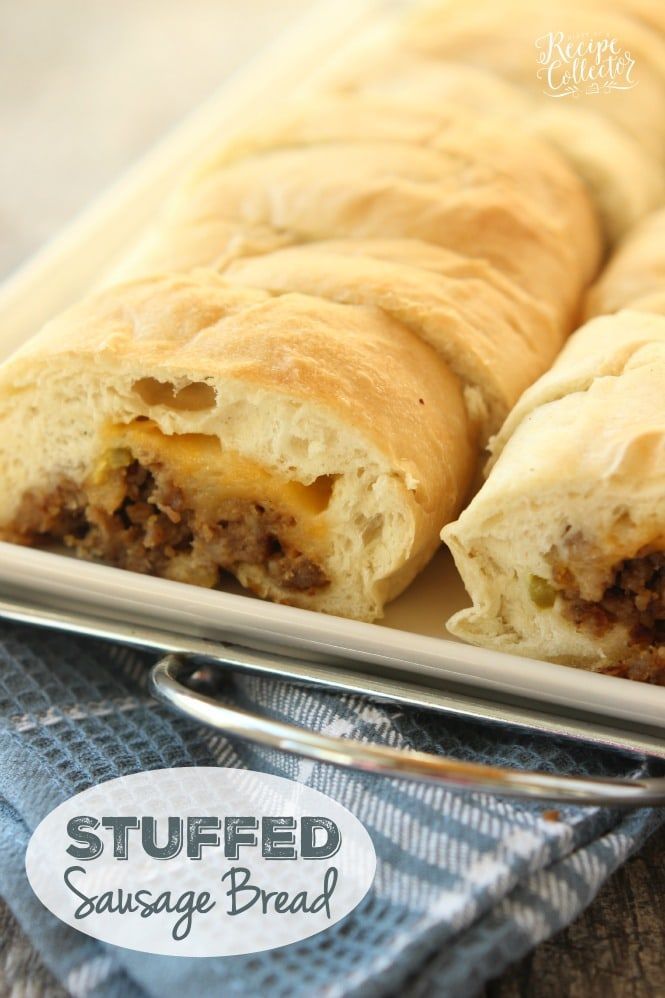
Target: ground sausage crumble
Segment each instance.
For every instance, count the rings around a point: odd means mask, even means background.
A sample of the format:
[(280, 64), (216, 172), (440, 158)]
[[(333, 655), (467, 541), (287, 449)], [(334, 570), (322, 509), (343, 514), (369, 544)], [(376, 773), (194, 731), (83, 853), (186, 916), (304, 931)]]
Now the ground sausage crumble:
[[(613, 626), (624, 625), (630, 640), (624, 657), (603, 671), (620, 676), (665, 685), (665, 551), (646, 551), (642, 554), (618, 563), (610, 570), (600, 573), (590, 552), (584, 559), (582, 542), (574, 538), (566, 561), (560, 551), (549, 553), (553, 569), (552, 583), (561, 599), (561, 611), (567, 619), (597, 637), (602, 637)], [(585, 591), (595, 597), (587, 600), (580, 595)]]
[(294, 519), (264, 504), (238, 499), (224, 499), (217, 505), (215, 522), (201, 522), (180, 489), (167, 481), (160, 466), (150, 470), (135, 460), (114, 472), (117, 497), (110, 510), (107, 503), (94, 502), (94, 488), (88, 491), (65, 479), (46, 495), (32, 491), (23, 496), (10, 538), (23, 543), (43, 544), (59, 540), (82, 555), (133, 571), (162, 576), (209, 587), (218, 583), (220, 570), (234, 571), (241, 564), (261, 565), (278, 585), (286, 591), (314, 592), (330, 582), (319, 565), (279, 538), (285, 527), (294, 525)]

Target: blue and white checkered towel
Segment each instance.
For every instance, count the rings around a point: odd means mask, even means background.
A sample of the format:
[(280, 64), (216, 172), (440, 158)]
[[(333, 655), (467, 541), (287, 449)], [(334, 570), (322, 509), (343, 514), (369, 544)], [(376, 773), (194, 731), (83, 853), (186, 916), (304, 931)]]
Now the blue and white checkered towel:
[[(664, 818), (660, 812), (644, 810), (624, 814), (604, 809), (568, 807), (553, 815), (541, 807), (476, 793), (465, 794), (401, 780), (352, 773), (228, 740), (167, 711), (149, 697), (145, 689), (150, 656), (99, 642), (5, 625), (0, 631), (0, 892), (46, 965), (69, 993), (78, 996), (176, 996), (202, 994), (296, 998), (300, 996), (473, 995), (487, 980), (570, 921), (591, 901), (603, 882)], [(75, 793), (104, 780), (140, 770), (198, 764), (256, 768), (302, 781), (330, 795), (355, 813), (373, 837), (378, 860), (375, 884), (360, 906), (337, 925), (303, 942), (254, 955), (201, 960), (152, 956), (102, 944), (57, 921), (32, 894), (24, 872), (24, 853), (31, 832), (49, 810)], [(335, 735), (449, 754), (465, 759), (558, 771), (631, 775), (659, 772), (652, 762), (420, 712), (375, 706), (361, 699), (312, 692), (264, 679), (235, 677), (227, 692), (239, 705)]]

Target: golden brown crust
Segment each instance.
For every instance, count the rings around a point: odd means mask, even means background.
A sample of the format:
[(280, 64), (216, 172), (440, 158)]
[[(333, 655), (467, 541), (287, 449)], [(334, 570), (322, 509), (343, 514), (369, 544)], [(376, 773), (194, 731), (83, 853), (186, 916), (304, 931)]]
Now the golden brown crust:
[[(131, 562), (172, 578), (216, 578), (216, 564), (232, 569), (243, 585), (266, 597), (293, 601), (304, 607), (372, 619), (411, 579), (436, 549), (440, 528), (460, 511), (480, 448), (522, 392), (550, 364), (575, 318), (581, 293), (595, 272), (602, 252), (599, 226), (587, 191), (563, 157), (518, 127), (454, 109), (403, 107), (389, 101), (323, 97), (293, 110), (264, 131), (226, 145), (200, 165), (174, 195), (153, 233), (125, 266), (124, 274), (149, 276), (111, 287), (85, 300), (51, 323), (0, 372), (0, 453), (9, 487), (0, 501), (0, 519), (6, 527), (31, 487), (53, 497), (63, 480), (86, 493), (85, 506), (95, 511), (91, 550), (105, 557), (125, 541), (137, 544)], [(143, 454), (129, 448), (131, 461), (95, 491), (94, 470), (110, 426), (125, 435), (148, 420), (160, 443)], [(333, 482), (317, 526), (269, 496)], [(181, 544), (209, 556), (208, 541), (221, 547), (216, 563), (175, 564)], [(183, 503), (190, 483), (186, 538), (174, 502)], [(201, 455), (195, 477), (175, 452)], [(240, 466), (254, 469), (243, 478), (247, 494), (239, 495)], [(235, 523), (232, 536), (217, 516)], [(200, 495), (207, 495), (205, 516), (200, 515)], [(257, 557), (235, 558), (252, 547)]]
[(223, 272), (227, 280), (276, 292), (300, 291), (332, 300), (378, 306), (430, 344), (472, 392), (468, 408), (479, 405), (481, 412), (470, 412), (471, 419), (479, 419), (482, 443), (497, 429), (524, 389), (549, 366), (563, 342), (561, 332), (548, 314), (529, 297), (482, 261), (470, 260), (429, 245), (407, 240), (359, 240), (322, 242), (230, 262)]
[(428, 109), (456, 108), (458, 113), (482, 114), (512, 139), (515, 132), (536, 137), (558, 151), (584, 182), (597, 209), (607, 242), (612, 246), (642, 217), (665, 199), (665, 175), (660, 161), (647, 151), (637, 139), (602, 113), (602, 107), (591, 97), (585, 101), (573, 101), (545, 99), (481, 66), (441, 58), (408, 48), (392, 37), (381, 44), (367, 45), (335, 71), (327, 85), (332, 92), (354, 95), (357, 99), (390, 101), (397, 108), (421, 118)]
[(467, 489), (472, 461), (470, 437), (459, 383), (431, 348), (377, 308), (341, 305), (310, 296), (289, 293), (275, 298), (264, 292), (230, 285), (214, 273), (202, 271), (188, 275), (168, 275), (119, 285), (89, 297), (47, 325), (38, 336), (29, 341), (4, 370), (0, 390), (7, 392), (9, 383), (28, 376), (36, 363), (110, 364), (137, 369), (142, 376), (165, 380), (181, 377), (238, 381), (322, 406), (358, 430), (397, 466), (418, 482), (417, 496), (427, 511), (457, 507)]
[(401, 43), (413, 50), (477, 65), (519, 85), (545, 99), (543, 78), (538, 78), (534, 44), (536, 40), (560, 33), (564, 39), (592, 37), (598, 39), (616, 39), (623, 50), (629, 52), (635, 63), (633, 78), (638, 84), (629, 90), (613, 89), (609, 95), (580, 96), (580, 100), (595, 100), (594, 108), (617, 124), (661, 161), (665, 156), (665, 120), (662, 109), (665, 98), (665, 40), (645, 24), (627, 15), (600, 5), (579, 5), (573, 0), (550, 0), (545, 4), (533, 3), (529, 0), (513, 0), (500, 4), (485, 0), (472, 4), (463, 4), (456, 0), (438, 0), (413, 16), (403, 32)]
[(486, 260), (555, 312), (565, 327), (582, 289), (597, 267), (601, 250), (598, 224), (583, 185), (553, 149), (514, 128), (508, 143), (503, 126), (481, 116), (429, 109), (417, 112), (384, 102), (339, 99), (319, 100), (295, 111), (272, 129), (238, 141), (207, 158), (175, 194), (157, 230), (133, 262), (134, 272), (146, 273), (157, 266), (172, 269), (219, 265), (236, 255), (331, 238), (413, 238)]
[(625, 308), (662, 312), (662, 299), (665, 294), (665, 208), (649, 216), (627, 236), (614, 255), (598, 280), (588, 293), (586, 305), (587, 317), (613, 313)]
[(281, 115), (273, 124), (224, 146), (210, 155), (192, 175), (192, 183), (197, 184), (231, 163), (264, 151), (314, 146), (324, 143), (398, 143), (432, 150), (441, 153), (441, 178), (463, 172), (460, 186), (470, 186), (482, 179), (499, 178), (542, 212), (543, 224), (557, 229), (563, 242), (570, 241), (583, 275), (591, 276), (598, 262), (600, 249), (597, 229), (583, 186), (557, 152), (516, 125), (511, 128), (508, 142), (504, 119), (466, 108), (458, 110), (453, 102), (434, 105), (404, 105), (394, 100), (356, 94), (350, 98), (343, 96), (322, 97), (297, 105)]
[[(188, 267), (214, 266), (238, 252), (232, 239), (249, 230), (273, 231), (273, 245), (307, 243), (330, 238), (416, 238), (466, 255), (484, 258), (539, 300), (551, 307), (565, 324), (583, 284), (577, 272), (574, 252), (511, 185), (494, 177), (470, 187), (462, 185), (460, 176), (442, 180), (443, 165), (438, 152), (399, 144), (329, 144), (265, 153), (220, 170), (178, 197), (164, 228), (156, 234), (157, 258), (149, 253), (139, 262), (142, 274), (151, 271), (159, 259), (161, 266), (171, 267), (171, 256)], [(182, 248), (186, 241), (194, 252), (187, 259)]]

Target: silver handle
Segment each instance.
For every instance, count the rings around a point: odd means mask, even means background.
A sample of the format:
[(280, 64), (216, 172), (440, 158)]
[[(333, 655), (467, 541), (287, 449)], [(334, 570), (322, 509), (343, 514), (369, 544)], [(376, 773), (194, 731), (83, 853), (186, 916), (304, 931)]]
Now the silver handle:
[[(297, 754), (313, 760), (372, 773), (432, 782), (453, 788), (496, 793), (514, 797), (569, 804), (631, 807), (665, 804), (665, 778), (628, 779), (563, 776), (465, 762), (421, 752), (402, 750), (329, 736), (277, 721), (224, 704), (185, 685), (185, 681), (192, 672), (201, 666), (201, 661), (169, 653), (152, 668), (150, 689), (157, 698), (189, 717), (231, 736), (244, 738), (264, 746)], [(210, 664), (219, 666), (221, 662), (212, 660)]]

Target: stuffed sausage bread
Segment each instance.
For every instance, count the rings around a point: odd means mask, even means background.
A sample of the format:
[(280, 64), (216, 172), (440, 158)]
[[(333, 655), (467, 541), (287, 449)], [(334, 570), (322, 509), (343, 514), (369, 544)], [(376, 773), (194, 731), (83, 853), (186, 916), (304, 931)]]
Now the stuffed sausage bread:
[(207, 586), (216, 585), (221, 571), (231, 571), (245, 587), (273, 600), (366, 620), (380, 615), (384, 602), (404, 588), (437, 548), (441, 526), (459, 511), (473, 469), (473, 449), (459, 381), (431, 348), (379, 309), (333, 303), (304, 294), (272, 297), (264, 291), (231, 286), (211, 272), (181, 276), (160, 276), (115, 287), (88, 298), (50, 323), (3, 366), (0, 373), (1, 536), (22, 543), (63, 542), (80, 553), (125, 568)]
[(550, 372), (523, 395), (513, 425), (487, 481), (457, 521), (442, 531), (474, 605), (455, 614), (447, 625), (453, 633), (471, 642), (523, 655), (657, 683), (665, 683), (665, 317), (628, 311), (594, 320), (575, 334)]

